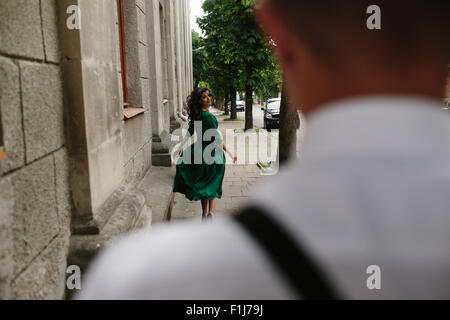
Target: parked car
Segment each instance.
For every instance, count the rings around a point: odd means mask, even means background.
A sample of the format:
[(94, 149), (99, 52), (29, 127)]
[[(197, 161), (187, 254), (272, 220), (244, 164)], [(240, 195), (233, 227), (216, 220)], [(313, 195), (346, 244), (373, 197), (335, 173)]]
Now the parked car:
[(245, 105), (244, 101), (236, 101), (236, 111), (245, 111)]
[(273, 102), (280, 101), (281, 101), (281, 98), (270, 98), (272, 99), (268, 99), (266, 103), (266, 106), (261, 108), (261, 110), (264, 110), (267, 106), (268, 104)]
[[(245, 102), (243, 101), (236, 101), (236, 111), (245, 111)], [(231, 109), (231, 102), (228, 102), (228, 107), (230, 111)]]
[(268, 100), (268, 101), (265, 108), (264, 109), (264, 127), (267, 131), (271, 131), (273, 129), (279, 129), (280, 102), (281, 103), (280, 99), (279, 99), (272, 101)]

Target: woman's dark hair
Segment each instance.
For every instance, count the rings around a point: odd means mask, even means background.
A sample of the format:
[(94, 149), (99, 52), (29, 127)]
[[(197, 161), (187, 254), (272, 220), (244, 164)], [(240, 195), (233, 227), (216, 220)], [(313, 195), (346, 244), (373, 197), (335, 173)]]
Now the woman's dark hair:
[(201, 120), (201, 108), (202, 110), (201, 98), (204, 92), (210, 90), (207, 88), (195, 88), (192, 92), (187, 99), (188, 113), (189, 115), (190, 125), (194, 126), (193, 125), (195, 120)]

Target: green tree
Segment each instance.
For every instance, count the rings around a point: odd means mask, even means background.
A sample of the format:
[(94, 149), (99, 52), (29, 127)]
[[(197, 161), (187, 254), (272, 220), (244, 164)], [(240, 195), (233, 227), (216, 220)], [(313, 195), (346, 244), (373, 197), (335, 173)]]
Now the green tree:
[[(253, 92), (265, 92), (273, 90), (278, 85), (276, 73), (277, 67), (263, 38), (260, 34), (255, 22), (252, 5), (254, 1), (248, 0), (205, 0), (203, 4), (204, 16), (198, 20), (199, 25), (205, 34), (204, 40), (207, 60), (207, 81), (214, 92), (224, 96), (228, 93), (232, 103), (231, 114), (232, 119), (236, 118), (235, 98), (237, 90), (245, 92), (246, 102), (245, 129), (253, 128)], [(268, 83), (271, 78), (272, 84)]]
[(204, 45), (204, 41), (198, 33), (192, 30), (192, 34), (193, 68), (194, 88), (197, 88), (200, 82), (206, 80), (206, 54)]
[(227, 101), (231, 99), (231, 119), (237, 119), (236, 110), (235, 95), (238, 85), (237, 77), (239, 72), (238, 65), (232, 60), (227, 47), (228, 42), (229, 44), (228, 25), (229, 21), (227, 21), (228, 17), (223, 14), (229, 5), (228, 1), (209, 0), (205, 0), (203, 4), (203, 9), (205, 13), (204, 17), (198, 19), (198, 24), (205, 34), (205, 39), (204, 41), (207, 60), (206, 67), (207, 76), (206, 77), (210, 88), (218, 98), (225, 98), (225, 106), (227, 106)]
[(282, 80), (282, 73), (278, 66), (278, 65), (273, 57), (271, 57), (271, 61), (266, 69), (261, 70), (261, 74), (262, 80), (257, 84), (259, 85), (255, 88), (255, 92), (257, 96), (265, 100), (271, 98), (277, 97), (282, 90), (283, 81)]
[(268, 69), (270, 64), (271, 59), (270, 52), (256, 25), (253, 12), (252, 2), (247, 0), (231, 0), (237, 4), (233, 15), (234, 27), (240, 31), (235, 33), (235, 43), (236, 45), (235, 52), (240, 65), (240, 81), (241, 87), (245, 93), (246, 104), (245, 125), (245, 130), (253, 128), (253, 92), (258, 90), (264, 80), (263, 75), (263, 71)]

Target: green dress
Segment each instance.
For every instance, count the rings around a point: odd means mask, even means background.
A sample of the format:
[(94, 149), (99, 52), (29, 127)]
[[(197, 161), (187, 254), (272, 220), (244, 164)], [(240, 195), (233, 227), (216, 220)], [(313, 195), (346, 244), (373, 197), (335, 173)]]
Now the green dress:
[(195, 127), (190, 124), (189, 131), (190, 134), (197, 133), (197, 141), (184, 150), (177, 162), (176, 169), (176, 173), (173, 191), (184, 194), (190, 200), (211, 200), (222, 197), (222, 185), (225, 172), (225, 155), (223, 149), (220, 147), (222, 140), (218, 132), (218, 122), (214, 115), (207, 111), (202, 111), (201, 118), (201, 128), (199, 120)]

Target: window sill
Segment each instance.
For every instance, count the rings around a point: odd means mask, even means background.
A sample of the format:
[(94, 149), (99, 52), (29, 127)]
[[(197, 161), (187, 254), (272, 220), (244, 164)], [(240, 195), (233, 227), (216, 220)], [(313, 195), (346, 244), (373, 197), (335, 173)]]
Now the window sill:
[(126, 108), (123, 110), (124, 120), (128, 120), (141, 114), (145, 113), (145, 108)]

